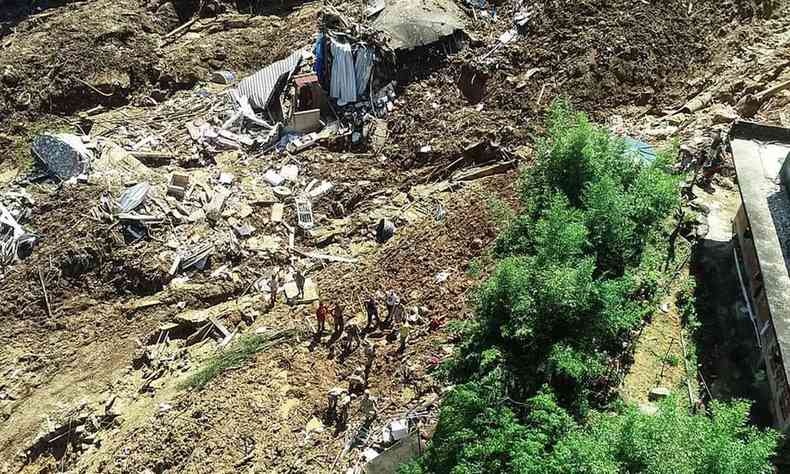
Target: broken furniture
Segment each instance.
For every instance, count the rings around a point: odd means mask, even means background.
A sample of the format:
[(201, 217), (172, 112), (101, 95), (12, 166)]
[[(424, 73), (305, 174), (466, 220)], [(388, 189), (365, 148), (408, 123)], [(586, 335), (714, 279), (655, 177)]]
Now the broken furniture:
[(173, 173), (170, 178), (167, 190), (167, 194), (175, 197), (179, 199), (183, 199), (185, 197), (190, 181), (189, 175), (178, 173)]
[(289, 122), (289, 127), (297, 131), (305, 133), (315, 131), (322, 127), (321, 118), (322, 114), (327, 116), (330, 112), (327, 100), (326, 94), (319, 82), (317, 74), (310, 73), (295, 76), (293, 80), (295, 92), (292, 99), (291, 114)]
[(306, 195), (298, 196), (295, 201), (297, 212), (298, 224), (302, 229), (307, 230), (313, 228), (314, 224), (311, 202)]

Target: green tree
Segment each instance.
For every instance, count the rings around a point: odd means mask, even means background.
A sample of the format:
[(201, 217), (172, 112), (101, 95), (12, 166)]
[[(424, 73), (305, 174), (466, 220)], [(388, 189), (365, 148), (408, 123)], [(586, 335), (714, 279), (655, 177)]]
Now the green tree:
[(665, 404), (656, 418), (628, 409), (618, 414), (599, 413), (610, 385), (608, 365), (622, 351), (654, 306), (667, 257), (666, 221), (678, 204), (678, 178), (670, 173), (671, 155), (663, 154), (654, 163), (644, 164), (626, 153), (625, 143), (560, 101), (552, 105), (547, 136), (539, 142), (535, 166), (524, 171), (520, 180), (522, 211), (497, 238), (495, 253), (498, 259), (494, 273), (476, 291), (476, 319), (465, 325), (463, 345), (442, 371), (457, 385), (443, 404), (435, 436), (425, 456), (401, 469), (402, 473), (632, 474), (639, 473), (764, 473), (776, 448), (776, 433), (760, 432), (746, 426), (747, 404), (713, 404), (711, 416), (691, 415), (677, 405)]
[(690, 415), (686, 407), (672, 399), (662, 404), (656, 417), (642, 414), (632, 408), (616, 416), (600, 413), (593, 415), (587, 425), (576, 430), (558, 442), (548, 462), (555, 471), (569, 474), (596, 473), (695, 474), (720, 474), (767, 473), (772, 472), (770, 460), (776, 450), (778, 435), (774, 432), (760, 431), (748, 425), (749, 402), (723, 403), (712, 401), (710, 414)]

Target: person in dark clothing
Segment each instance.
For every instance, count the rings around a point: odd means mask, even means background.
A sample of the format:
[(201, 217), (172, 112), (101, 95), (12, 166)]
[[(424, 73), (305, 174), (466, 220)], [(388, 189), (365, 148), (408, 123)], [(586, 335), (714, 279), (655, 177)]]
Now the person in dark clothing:
[(298, 292), (297, 299), (301, 300), (304, 299), (304, 291), (305, 283), (306, 279), (302, 271), (297, 269), (294, 275), (295, 284), (296, 284)]
[(344, 306), (341, 304), (336, 304), (333, 309), (334, 335), (335, 337), (339, 337), (343, 334), (344, 326), (344, 316), (343, 314), (344, 310)]
[(367, 319), (366, 330), (369, 330), (372, 326), (373, 328), (378, 327), (380, 322), (377, 303), (372, 295), (366, 302), (365, 304), (367, 315)]

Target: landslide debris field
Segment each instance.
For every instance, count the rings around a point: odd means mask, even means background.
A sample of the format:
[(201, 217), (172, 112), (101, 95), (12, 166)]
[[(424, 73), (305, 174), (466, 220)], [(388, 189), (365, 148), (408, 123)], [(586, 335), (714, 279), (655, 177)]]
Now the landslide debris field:
[[(24, 258), (0, 263), (0, 472), (340, 472), (363, 465), (365, 448), (382, 449), (381, 431), (394, 420), (407, 419), (412, 430), (430, 431), (443, 393), (431, 372), (457, 344), (452, 323), (471, 316), (473, 289), (487, 269), (487, 253), (508, 206), (516, 205), (518, 166), (529, 166), (545, 112), (554, 98), (562, 96), (615, 131), (660, 147), (676, 136), (689, 157), (704, 155), (712, 137), (737, 117), (768, 119), (786, 126), (788, 94), (770, 87), (787, 80), (789, 21), (769, 5), (719, 0), (632, 2), (614, 0), (501, 2), (495, 13), (446, 0), (463, 23), (456, 33), (427, 46), (394, 51), (373, 68), (370, 97), (394, 80), (390, 95), (366, 113), (338, 112), (338, 128), (324, 122), (315, 143), (301, 150), (271, 137), (267, 128), (217, 133), (224, 123), (250, 119), (229, 116), (228, 93), (239, 80), (302, 49), (310, 51), (327, 17), (342, 18), (356, 35), (369, 35), (375, 21), (358, 2), (89, 1), (50, 2), (49, 9), (11, 8), (0, 17), (0, 202), (37, 242)], [(364, 312), (363, 301), (391, 289), (397, 293), (413, 328), (408, 346), (400, 353), (397, 328), (376, 329), (365, 335), (378, 349), (367, 387), (378, 400), (376, 420), (368, 424), (355, 398), (345, 428), (326, 419), (327, 392), (347, 385), (355, 369), (365, 365), (364, 346), (343, 352), (344, 339), (314, 338), (316, 299), (345, 305), (348, 318)], [(77, 177), (59, 180), (30, 149), (43, 132), (78, 134), (91, 155), (89, 170)], [(268, 281), (280, 269), (285, 286), (270, 309)], [(173, 174), (189, 176), (181, 195), (167, 192)], [(382, 240), (377, 228), (382, 218), (395, 224), (394, 236)], [(296, 295), (293, 268), (306, 274), (305, 295)], [(228, 85), (208, 80), (222, 69), (236, 74)], [(305, 57), (293, 74), (310, 72), (316, 57)], [(290, 109), (291, 83), (278, 99)], [(134, 190), (145, 192), (140, 202), (128, 205)], [(384, 13), (406, 1), (387, 0)]]

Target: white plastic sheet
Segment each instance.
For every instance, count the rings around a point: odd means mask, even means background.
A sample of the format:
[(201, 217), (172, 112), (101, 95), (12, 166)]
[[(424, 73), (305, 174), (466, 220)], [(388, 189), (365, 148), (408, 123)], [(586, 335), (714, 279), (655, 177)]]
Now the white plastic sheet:
[(338, 105), (343, 106), (349, 103), (355, 102), (357, 98), (356, 75), (351, 45), (333, 38), (331, 43), (334, 60), (332, 65), (330, 91), (330, 96), (338, 100)]
[(374, 53), (372, 49), (367, 47), (362, 47), (357, 52), (355, 64), (356, 88), (358, 97), (363, 97), (368, 88), (374, 60)]

